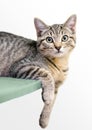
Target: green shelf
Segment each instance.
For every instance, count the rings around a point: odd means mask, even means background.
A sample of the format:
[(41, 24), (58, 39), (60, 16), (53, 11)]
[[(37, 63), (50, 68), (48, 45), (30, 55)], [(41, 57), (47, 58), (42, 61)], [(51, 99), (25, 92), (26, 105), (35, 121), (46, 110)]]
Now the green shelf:
[(15, 98), (28, 94), (41, 88), (41, 82), (38, 80), (31, 80), (27, 79), (29, 80), (23, 79), (10, 78), (0, 77), (0, 103), (3, 103), (4, 102), (12, 99)]

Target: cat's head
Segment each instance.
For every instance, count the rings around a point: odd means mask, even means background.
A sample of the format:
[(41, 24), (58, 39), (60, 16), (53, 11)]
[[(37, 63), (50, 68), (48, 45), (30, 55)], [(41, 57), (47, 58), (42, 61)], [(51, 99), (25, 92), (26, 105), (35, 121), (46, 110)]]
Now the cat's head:
[(46, 25), (44, 22), (37, 18), (34, 19), (34, 22), (37, 33), (37, 47), (40, 52), (41, 53), (45, 56), (50, 57), (62, 57), (66, 55), (71, 52), (71, 51), (75, 46), (76, 38), (75, 36), (76, 32), (75, 27), (76, 29), (76, 15), (71, 15), (73, 16), (69, 17), (67, 21), (63, 24), (55, 24), (51, 26)]

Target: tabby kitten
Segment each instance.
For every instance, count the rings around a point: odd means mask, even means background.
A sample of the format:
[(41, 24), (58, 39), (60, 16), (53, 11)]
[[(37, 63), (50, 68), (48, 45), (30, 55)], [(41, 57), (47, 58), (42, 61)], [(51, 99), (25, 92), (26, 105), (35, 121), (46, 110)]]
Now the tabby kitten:
[(75, 40), (76, 42), (75, 35), (76, 15), (72, 15), (64, 24), (55, 24), (51, 26), (46, 25), (45, 23), (40, 20), (36, 18), (34, 20), (35, 27), (37, 32), (37, 41), (32, 40), (18, 36), (8, 33), (4, 32), (0, 32), (0, 76), (3, 77), (10, 77), (26, 79), (40, 80), (42, 84), (42, 98), (44, 102), (44, 107), (40, 116), (39, 123), (42, 128), (45, 128), (48, 124), (49, 119), (52, 108), (58, 91), (58, 87), (62, 84), (66, 77), (68, 69), (68, 62), (69, 56), (71, 52), (75, 46)]

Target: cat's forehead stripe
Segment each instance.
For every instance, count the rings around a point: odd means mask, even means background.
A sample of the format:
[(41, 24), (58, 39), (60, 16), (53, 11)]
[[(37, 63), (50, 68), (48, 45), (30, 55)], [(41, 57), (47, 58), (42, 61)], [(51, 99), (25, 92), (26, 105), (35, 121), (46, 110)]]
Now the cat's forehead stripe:
[(56, 34), (61, 34), (62, 26), (58, 24), (54, 24), (54, 26), (53, 24), (51, 30), (53, 30), (53, 33)]
[(50, 27), (50, 32), (54, 34), (55, 34), (55, 30), (51, 25)]

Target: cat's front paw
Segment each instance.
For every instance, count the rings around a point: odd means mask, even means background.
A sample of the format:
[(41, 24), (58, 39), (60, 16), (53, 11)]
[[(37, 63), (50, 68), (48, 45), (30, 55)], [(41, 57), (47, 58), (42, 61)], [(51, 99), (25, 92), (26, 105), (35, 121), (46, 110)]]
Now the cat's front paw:
[(48, 124), (48, 120), (49, 120), (48, 118), (48, 114), (47, 113), (43, 113), (40, 115), (39, 124), (42, 128), (46, 128)]
[(48, 92), (50, 91), (45, 91), (47, 92), (42, 92), (42, 98), (45, 103), (48, 104), (52, 103), (54, 99), (54, 91)]

